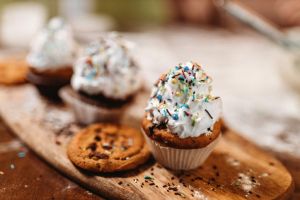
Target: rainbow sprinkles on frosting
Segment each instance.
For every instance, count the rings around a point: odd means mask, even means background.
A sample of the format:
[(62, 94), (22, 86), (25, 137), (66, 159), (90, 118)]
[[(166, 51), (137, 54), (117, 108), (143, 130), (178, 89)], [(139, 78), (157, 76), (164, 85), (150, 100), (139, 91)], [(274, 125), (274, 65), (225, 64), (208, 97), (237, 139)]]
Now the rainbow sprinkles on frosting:
[(186, 63), (182, 63), (174, 67), (166, 74), (161, 77), (154, 86), (150, 99), (146, 108), (147, 116), (148, 120), (151, 120), (153, 124), (165, 124), (171, 131), (171, 132), (176, 134), (181, 138), (194, 137), (211, 132), (213, 124), (220, 119), (222, 107), (221, 98), (212, 96), (212, 79), (205, 73), (200, 65), (194, 62), (188, 62)]

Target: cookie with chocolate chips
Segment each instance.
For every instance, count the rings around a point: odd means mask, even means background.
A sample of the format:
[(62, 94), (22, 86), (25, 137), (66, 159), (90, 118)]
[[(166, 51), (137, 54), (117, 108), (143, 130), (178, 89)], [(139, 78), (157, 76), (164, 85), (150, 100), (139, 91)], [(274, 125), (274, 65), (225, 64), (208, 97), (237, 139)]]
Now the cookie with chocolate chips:
[(133, 128), (111, 124), (94, 124), (80, 131), (71, 141), (68, 146), (67, 153), (70, 160), (77, 166), (83, 169), (95, 172), (114, 172), (127, 170), (135, 168), (148, 160), (150, 154), (141, 133), (137, 130)]

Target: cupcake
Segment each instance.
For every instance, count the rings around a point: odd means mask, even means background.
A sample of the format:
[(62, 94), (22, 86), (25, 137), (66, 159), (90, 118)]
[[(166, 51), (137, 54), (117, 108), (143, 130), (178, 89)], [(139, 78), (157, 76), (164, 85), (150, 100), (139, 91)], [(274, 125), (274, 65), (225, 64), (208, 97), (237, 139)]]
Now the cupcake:
[(98, 40), (90, 44), (85, 50), (82, 55), (77, 61), (74, 67), (74, 73), (71, 82), (71, 87), (64, 87), (60, 93), (63, 100), (73, 108), (76, 117), (79, 122), (84, 124), (88, 124), (96, 122), (111, 121), (115, 122), (120, 119), (125, 108), (132, 101), (140, 86), (139, 69), (128, 50), (128, 42), (123, 39), (120, 35), (114, 34), (109, 34), (102, 37)]
[(57, 93), (58, 89), (65, 85), (69, 83), (72, 75), (72, 67), (77, 51), (77, 45), (74, 40), (71, 28), (65, 21), (60, 18), (52, 18), (48, 24), (37, 36), (33, 41), (31, 47), (30, 51), (27, 57), (27, 62), (29, 66), (29, 72), (27, 78), (30, 82), (37, 86), (37, 87), (41, 93), (54, 98), (58, 97)]
[(145, 115), (142, 121), (142, 131), (151, 150), (156, 160), (163, 165), (168, 168), (176, 170), (185, 170), (197, 168), (205, 161), (217, 143), (221, 136), (221, 123), (220, 118), (222, 107), (222, 102), (220, 98), (211, 95), (212, 85), (211, 87), (212, 80), (197, 63), (192, 62), (188, 62), (174, 67), (166, 74), (162, 75), (153, 88), (152, 93), (145, 111)]

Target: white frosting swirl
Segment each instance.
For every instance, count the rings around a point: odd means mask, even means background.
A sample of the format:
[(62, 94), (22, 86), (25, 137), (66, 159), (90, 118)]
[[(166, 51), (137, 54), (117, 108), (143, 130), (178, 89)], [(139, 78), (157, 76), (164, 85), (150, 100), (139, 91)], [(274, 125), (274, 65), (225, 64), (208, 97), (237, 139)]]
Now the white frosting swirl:
[(151, 120), (153, 124), (157, 125), (161, 124), (165, 124), (173, 134), (177, 134), (180, 138), (195, 137), (205, 134), (211, 133), (214, 123), (220, 118), (222, 107), (222, 102), (220, 98), (211, 96), (211, 85), (212, 79), (208, 76), (206, 74), (197, 63), (188, 62), (174, 67), (165, 75), (158, 80), (152, 91), (151, 97), (146, 108), (147, 116), (148, 120)]
[(72, 32), (71, 27), (64, 22), (61, 18), (56, 17), (56, 18), (51, 19), (47, 26), (41, 31), (33, 41), (31, 47), (29, 55), (27, 57), (27, 61), (30, 66), (40, 71), (60, 68), (68, 66), (72, 66), (75, 57), (77, 52), (77, 45), (74, 40)]
[(71, 82), (73, 89), (83, 92), (90, 95), (103, 95), (108, 98), (119, 99), (125, 99), (136, 92), (140, 87), (139, 69), (130, 55), (129, 55), (127, 42), (119, 35), (113, 33), (100, 38), (99, 40), (92, 43), (87, 47), (83, 56), (79, 58), (75, 65), (73, 77)]

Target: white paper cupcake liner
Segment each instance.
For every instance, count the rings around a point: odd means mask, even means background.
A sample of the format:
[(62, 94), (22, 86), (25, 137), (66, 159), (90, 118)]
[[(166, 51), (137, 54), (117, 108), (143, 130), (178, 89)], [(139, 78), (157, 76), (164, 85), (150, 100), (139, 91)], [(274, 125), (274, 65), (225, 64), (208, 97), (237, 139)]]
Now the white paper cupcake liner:
[(221, 134), (213, 141), (207, 146), (202, 148), (194, 149), (179, 149), (163, 146), (159, 143), (149, 138), (142, 128), (142, 131), (145, 137), (145, 139), (153, 155), (157, 162), (170, 169), (177, 170), (185, 170), (194, 169), (202, 165), (211, 153), (221, 137)]
[(79, 123), (87, 125), (90, 124), (97, 122), (114, 122), (114, 123), (118, 122), (121, 118), (123, 113), (126, 106), (116, 109), (110, 109), (102, 107), (100, 107), (86, 103), (68, 94), (68, 92), (63, 89), (59, 91), (60, 95), (60, 96), (64, 101), (67, 105), (71, 107), (74, 113), (76, 119)]

